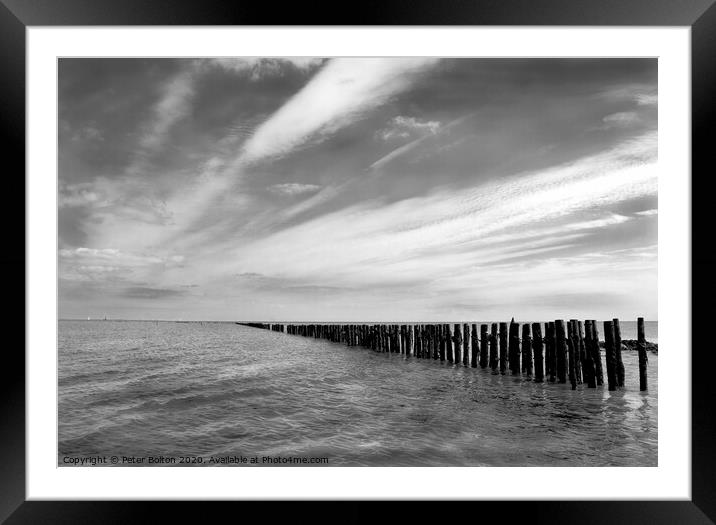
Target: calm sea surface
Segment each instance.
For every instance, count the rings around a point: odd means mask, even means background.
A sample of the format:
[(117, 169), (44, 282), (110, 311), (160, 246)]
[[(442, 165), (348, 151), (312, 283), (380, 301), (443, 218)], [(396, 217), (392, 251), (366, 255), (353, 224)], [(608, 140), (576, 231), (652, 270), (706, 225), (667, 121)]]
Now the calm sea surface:
[[(291, 457), (328, 458), (328, 466), (657, 466), (657, 354), (649, 353), (649, 392), (638, 391), (638, 364), (636, 352), (623, 351), (627, 388), (610, 394), (605, 388), (570, 390), (569, 385), (538, 383), (519, 378), (395, 354), (376, 353), (371, 350), (225, 323), (195, 323), (112, 321), (59, 321), (59, 465), (66, 465), (67, 457), (98, 456), (180, 458), (190, 456), (201, 457), (206, 466), (211, 458)], [(621, 322), (623, 339), (635, 338), (635, 323)], [(647, 340), (658, 341), (657, 323), (646, 323)]]

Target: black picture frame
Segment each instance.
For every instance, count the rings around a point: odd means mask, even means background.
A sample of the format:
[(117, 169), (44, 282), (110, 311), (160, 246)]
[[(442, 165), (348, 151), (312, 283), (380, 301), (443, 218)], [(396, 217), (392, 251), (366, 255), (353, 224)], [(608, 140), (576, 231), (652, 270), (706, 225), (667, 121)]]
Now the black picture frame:
[[(709, 207), (711, 173), (707, 164), (711, 155), (716, 107), (716, 7), (713, 0), (442, 0), (367, 0), (354, 4), (335, 2), (287, 3), (279, 7), (266, 2), (157, 0), (0, 0), (0, 131), (4, 153), (5, 193), (13, 205), (3, 207), (6, 243), (0, 262), (5, 271), (8, 311), (15, 313), (18, 305), (9, 298), (21, 299), (24, 312), (25, 294), (19, 274), (25, 275), (25, 231), (16, 226), (20, 213), (25, 216), (25, 133), (25, 33), (27, 26), (148, 25), (514, 25), (691, 26), (692, 63), (692, 281), (699, 285), (692, 288), (692, 328), (684, 337), (686, 352), (691, 344), (692, 374), (692, 499), (688, 501), (514, 502), (473, 502), (457, 506), (477, 519), (490, 509), (502, 513), (511, 520), (525, 519), (535, 523), (715, 523), (716, 515), (716, 420), (713, 416), (714, 394), (709, 385), (714, 368), (714, 354), (704, 335), (715, 310), (713, 298), (716, 252), (713, 248)], [(13, 322), (15, 315), (6, 315), (5, 331), (22, 341), (7, 343), (0, 362), (0, 429), (0, 520), (9, 523), (141, 523), (150, 520), (149, 511), (159, 511), (166, 520), (174, 513), (186, 519), (210, 521), (213, 514), (226, 512), (228, 503), (211, 505), (183, 502), (171, 504), (156, 502), (25, 502), (25, 383), (24, 332)], [(297, 502), (286, 508), (285, 503), (271, 510), (320, 521), (319, 516), (349, 522), (366, 521), (384, 512), (383, 503), (351, 503), (333, 512), (309, 502)], [(424, 503), (414, 502), (402, 509), (401, 521), (428, 517)], [(255, 509), (255, 503), (240, 503), (242, 515)]]

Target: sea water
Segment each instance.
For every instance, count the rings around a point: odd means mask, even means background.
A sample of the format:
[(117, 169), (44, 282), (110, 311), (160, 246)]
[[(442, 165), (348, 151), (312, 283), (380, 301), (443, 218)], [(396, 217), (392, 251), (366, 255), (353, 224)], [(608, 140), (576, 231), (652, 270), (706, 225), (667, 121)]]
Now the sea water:
[[(247, 466), (277, 465), (261, 458), (321, 458), (307, 466), (657, 466), (658, 355), (649, 352), (648, 392), (639, 392), (637, 352), (623, 351), (627, 386), (613, 393), (604, 388), (570, 390), (569, 384), (537, 383), (523, 378), (398, 354), (377, 353), (368, 349), (226, 323), (130, 321), (60, 321), (58, 348), (58, 465), (65, 466), (82, 457), (120, 458), (118, 465), (155, 466), (140, 458), (176, 458), (168, 465), (236, 465), (240, 458), (260, 458)], [(635, 323), (621, 322), (622, 339), (636, 338)], [(657, 323), (647, 323), (647, 340), (657, 341)]]

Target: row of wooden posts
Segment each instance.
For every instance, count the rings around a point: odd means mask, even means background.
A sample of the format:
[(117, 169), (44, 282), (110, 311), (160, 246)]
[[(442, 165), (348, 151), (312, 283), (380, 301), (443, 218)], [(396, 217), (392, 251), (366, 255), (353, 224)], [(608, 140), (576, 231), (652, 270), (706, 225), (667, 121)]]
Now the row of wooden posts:
[[(240, 323), (248, 326), (308, 337), (319, 338), (352, 346), (359, 346), (380, 352), (400, 353), (406, 356), (444, 361), (474, 367), (489, 368), (495, 373), (521, 375), (542, 383), (546, 378), (549, 382), (566, 383), (568, 379), (573, 390), (585, 382), (590, 389), (604, 384), (604, 371), (602, 363), (597, 322), (592, 320), (581, 321), (574, 319), (567, 322), (560, 320), (544, 323), (544, 338), (541, 323), (521, 324), (512, 321), (479, 325), (479, 337), (477, 324), (459, 323), (452, 328), (450, 324), (296, 324)], [(603, 322), (605, 355), (608, 389), (612, 391), (625, 386), (625, 380), (619, 319)], [(640, 317), (637, 322), (640, 391), (647, 390), (647, 360), (644, 326), (644, 319)]]

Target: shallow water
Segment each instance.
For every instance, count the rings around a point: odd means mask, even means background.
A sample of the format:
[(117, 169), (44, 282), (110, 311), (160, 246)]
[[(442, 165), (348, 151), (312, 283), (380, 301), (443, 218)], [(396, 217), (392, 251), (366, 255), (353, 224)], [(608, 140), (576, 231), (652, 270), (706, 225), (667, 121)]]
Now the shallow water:
[(649, 392), (638, 391), (638, 364), (636, 352), (622, 352), (626, 373), (626, 389), (609, 393), (606, 388), (570, 390), (569, 385), (537, 383), (521, 378), (394, 354), (377, 353), (367, 349), (225, 323), (191, 323), (114, 321), (59, 321), (59, 444), (58, 465), (66, 465), (66, 458), (83, 456), (172, 457), (201, 456), (206, 466), (210, 457), (242, 456), (260, 458), (267, 456), (328, 458), (328, 466), (657, 466), (657, 355), (649, 353)]

